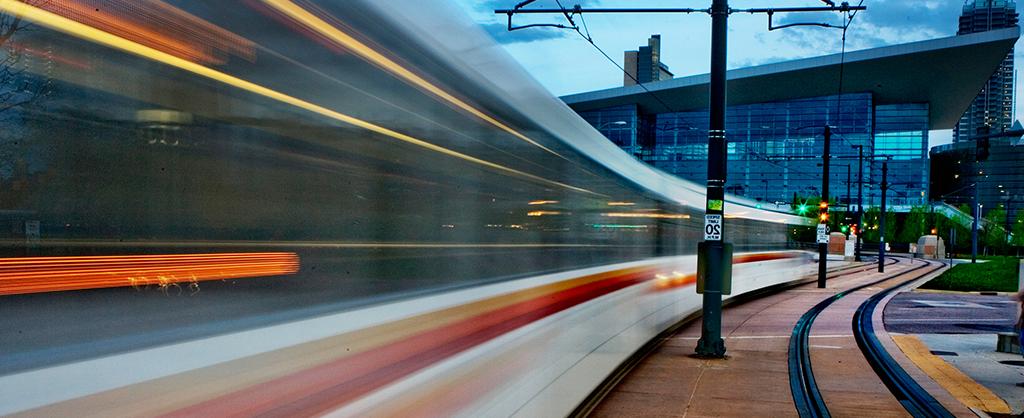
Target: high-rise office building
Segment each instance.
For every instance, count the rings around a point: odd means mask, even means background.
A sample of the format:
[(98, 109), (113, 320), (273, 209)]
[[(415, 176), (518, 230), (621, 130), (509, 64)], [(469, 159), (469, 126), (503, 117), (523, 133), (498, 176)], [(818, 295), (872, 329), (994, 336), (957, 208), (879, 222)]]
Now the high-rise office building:
[(673, 75), (670, 71), (667, 65), (663, 64), (660, 59), (661, 36), (658, 34), (651, 36), (648, 40), (648, 45), (639, 47), (638, 50), (624, 52), (624, 86), (628, 86), (656, 81), (671, 79)]
[[(954, 129), (954, 142), (968, 141), (977, 134), (979, 127), (988, 126), (992, 132), (998, 132), (1009, 128), (1013, 120), (1014, 50), (1011, 50), (968, 108)], [(966, 0), (959, 21), (958, 35), (962, 35), (996, 29), (1016, 26), (1018, 22), (1015, 0)]]

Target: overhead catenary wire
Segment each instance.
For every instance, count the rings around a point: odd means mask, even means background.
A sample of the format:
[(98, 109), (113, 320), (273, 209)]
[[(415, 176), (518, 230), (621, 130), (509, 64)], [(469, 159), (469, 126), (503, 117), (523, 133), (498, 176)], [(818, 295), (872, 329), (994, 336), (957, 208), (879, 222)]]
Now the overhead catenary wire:
[[(571, 28), (592, 46), (611, 63), (615, 66), (653, 98), (667, 110), (671, 113), (676, 113), (678, 112), (662, 100), (659, 96), (649, 89), (608, 54), (599, 46), (595, 43), (589, 31), (582, 12), (577, 9), (570, 10), (565, 8), (561, 3), (560, 0), (556, 0), (556, 3), (563, 13), (571, 25)], [(586, 34), (581, 31), (579, 26), (577, 26), (570, 16), (578, 14), (585, 30)]]
[[(837, 122), (841, 123), (842, 117), (842, 110), (841, 106), (843, 90), (846, 44), (847, 34), (848, 30), (859, 10), (854, 10), (851, 12), (847, 12), (847, 16), (842, 26), (841, 48), (839, 70), (837, 94), (836, 116)], [(850, 146), (855, 146), (845, 138), (839, 135), (839, 139)], [(865, 0), (860, 0), (857, 6), (862, 6)]]

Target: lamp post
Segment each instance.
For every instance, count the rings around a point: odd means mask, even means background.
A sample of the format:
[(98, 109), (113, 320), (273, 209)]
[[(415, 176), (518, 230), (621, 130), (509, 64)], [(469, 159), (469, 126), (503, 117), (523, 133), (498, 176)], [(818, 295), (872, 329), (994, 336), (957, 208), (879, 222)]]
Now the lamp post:
[(819, 257), (817, 281), (817, 288), (826, 288), (827, 255), (828, 251), (828, 233), (827, 228), (829, 213), (829, 193), (831, 126), (825, 125), (824, 130), (822, 188), (822, 193), (819, 205), (819, 231), (824, 231), (824, 241), (819, 232), (818, 243), (818, 249)]
[(854, 145), (854, 147), (858, 149), (858, 194), (857, 227), (857, 234), (855, 244), (855, 261), (861, 261), (861, 237), (863, 234), (863, 155), (863, 145)]
[[(830, 173), (831, 127), (825, 123), (823, 137), (823, 162), (817, 165), (822, 166), (822, 178), (821, 195), (819, 201), (819, 219), (816, 237), (819, 258), (818, 263), (817, 288), (826, 288), (827, 257), (829, 238), (829, 234), (827, 228), (829, 213), (829, 197)], [(819, 127), (814, 125), (810, 125), (796, 128), (798, 130)]]
[(981, 216), (980, 203), (980, 191), (979, 182), (975, 182), (974, 195), (972, 207), (973, 217), (971, 236), (972, 255), (971, 262), (975, 264), (977, 259), (978, 239), (978, 233), (979, 217)]
[(886, 246), (885, 234), (886, 222), (886, 194), (888, 187), (887, 179), (888, 165), (887, 167), (888, 161), (884, 161), (882, 167), (882, 182), (880, 186), (881, 190), (881, 194), (879, 224), (880, 237), (879, 242), (878, 273), (884, 273), (884, 262)]
[(847, 172), (847, 178), (846, 182), (847, 188), (846, 205), (846, 212), (844, 215), (844, 224), (849, 221), (850, 214), (851, 198), (851, 164), (846, 164)]

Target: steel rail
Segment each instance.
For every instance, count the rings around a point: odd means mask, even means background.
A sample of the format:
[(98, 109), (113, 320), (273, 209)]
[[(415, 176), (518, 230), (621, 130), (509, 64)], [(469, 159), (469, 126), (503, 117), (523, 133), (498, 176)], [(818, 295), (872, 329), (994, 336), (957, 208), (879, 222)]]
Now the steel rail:
[(854, 335), (858, 345), (875, 372), (887, 387), (910, 414), (915, 417), (953, 417), (952, 413), (916, 382), (888, 352), (876, 336), (872, 319), (876, 307), (887, 295), (926, 275), (941, 269), (944, 265), (927, 262), (926, 266), (935, 266), (926, 273), (884, 290), (870, 297), (858, 308), (853, 317), (853, 324)]
[[(814, 378), (809, 347), (809, 336), (813, 323), (820, 313), (833, 303), (851, 293), (924, 267), (922, 266), (909, 270), (884, 277), (878, 280), (844, 290), (818, 303), (801, 316), (794, 327), (790, 340), (788, 352), (788, 364), (791, 390), (798, 413), (801, 417), (830, 417), (830, 414)], [(832, 278), (858, 273), (873, 269), (875, 265), (871, 264), (865, 268), (834, 276)], [(901, 259), (893, 258), (887, 265), (897, 264)]]

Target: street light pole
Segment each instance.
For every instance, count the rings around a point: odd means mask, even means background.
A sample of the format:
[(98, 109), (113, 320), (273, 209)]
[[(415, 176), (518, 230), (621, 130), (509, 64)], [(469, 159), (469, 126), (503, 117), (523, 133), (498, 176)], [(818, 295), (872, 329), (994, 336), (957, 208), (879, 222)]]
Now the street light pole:
[(847, 187), (846, 212), (844, 215), (844, 224), (848, 221), (850, 213), (851, 195), (851, 165), (847, 163), (846, 169), (847, 167), (847, 179), (846, 183)]
[(981, 212), (979, 204), (980, 202), (980, 180), (974, 184), (975, 191), (973, 201), (973, 218), (971, 235), (972, 257), (972, 263), (976, 263), (977, 258), (978, 240), (978, 228)]
[[(707, 186), (705, 224), (705, 241), (701, 243), (703, 247), (699, 257), (705, 257), (705, 283), (704, 287), (701, 336), (696, 347), (696, 352), (699, 356), (718, 358), (724, 357), (726, 349), (721, 334), (722, 289), (727, 273), (727, 265), (731, 266), (731, 245), (723, 241), (724, 231), (724, 191), (727, 169), (727, 147), (725, 126), (726, 101), (727, 38), (729, 9), (727, 0), (713, 0), (710, 11), (712, 20), (710, 81)], [(707, 231), (716, 225), (720, 231)]]
[(820, 235), (818, 238), (818, 249), (819, 257), (817, 283), (817, 288), (826, 288), (827, 258), (829, 237), (827, 229), (828, 217), (828, 208), (829, 194), (831, 127), (825, 124), (824, 131), (824, 155), (822, 181), (822, 193), (819, 205), (819, 231), (824, 231), (825, 234), (824, 241)]
[(863, 172), (863, 145), (857, 145), (858, 151), (858, 201), (857, 224), (857, 233), (855, 245), (855, 261), (860, 262), (861, 261), (861, 246), (862, 248), (861, 237), (863, 234)]
[(886, 242), (885, 238), (886, 218), (886, 197), (888, 186), (887, 180), (888, 162), (884, 160), (882, 167), (882, 182), (880, 186), (881, 190), (881, 195), (879, 223), (880, 238), (879, 240), (878, 273), (884, 273), (884, 263)]

